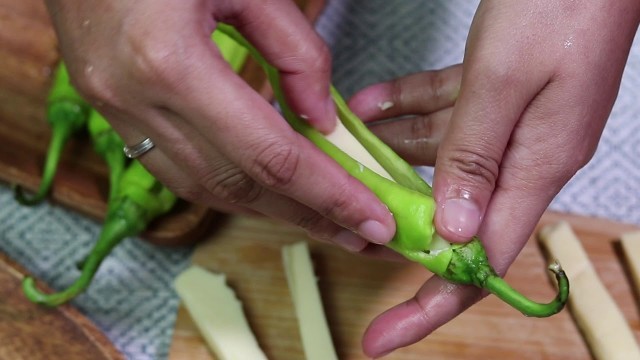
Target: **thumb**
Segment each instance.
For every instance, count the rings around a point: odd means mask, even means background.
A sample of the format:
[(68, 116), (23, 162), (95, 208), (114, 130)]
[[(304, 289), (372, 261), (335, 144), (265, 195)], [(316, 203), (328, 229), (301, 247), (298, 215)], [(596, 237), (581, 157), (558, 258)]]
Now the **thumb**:
[(448, 240), (455, 242), (462, 242), (467, 241), (477, 233), (494, 190), (499, 173), (500, 163), (502, 152), (497, 143), (490, 144), (484, 143), (471, 144), (465, 134), (453, 134), (447, 140), (447, 146), (443, 143), (439, 147), (434, 176), (434, 195), (437, 205), (435, 216), (436, 232)]
[(499, 179), (502, 159), (513, 131), (526, 106), (537, 90), (520, 88), (518, 93), (508, 82), (496, 81), (486, 81), (486, 75), (473, 73), (463, 81), (460, 94), (454, 109), (451, 121), (438, 150), (434, 174), (433, 192), (437, 205), (435, 217), (436, 231), (447, 240), (455, 242), (465, 242), (477, 233)]

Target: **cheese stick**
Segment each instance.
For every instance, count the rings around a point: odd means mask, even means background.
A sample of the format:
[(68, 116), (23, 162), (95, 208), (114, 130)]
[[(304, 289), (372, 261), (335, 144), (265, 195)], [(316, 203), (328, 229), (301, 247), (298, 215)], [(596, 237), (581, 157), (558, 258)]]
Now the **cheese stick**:
[(636, 231), (638, 232), (633, 232), (624, 234), (621, 238), (622, 249), (628, 264), (634, 284), (636, 292), (640, 294), (640, 231)]
[(248, 359), (263, 360), (268, 359), (260, 348), (243, 312), (241, 302), (237, 299), (233, 290), (226, 285), (225, 275), (213, 273), (197, 266), (192, 266), (179, 274), (174, 283), (175, 289), (209, 347), (220, 360), (243, 360)]
[(282, 255), (287, 281), (297, 317), (304, 351), (306, 356), (306, 360), (332, 360), (337, 358), (328, 325), (325, 317), (314, 271), (306, 242), (299, 242), (291, 245), (287, 245), (282, 248)]
[(613, 299), (599, 278), (596, 272), (579, 240), (568, 223), (561, 222), (541, 229), (539, 239), (551, 257), (557, 259), (562, 265), (566, 273), (571, 280), (571, 292), (568, 303), (575, 320), (591, 350), (594, 358), (604, 360), (617, 360), (640, 359), (640, 351), (634, 335), (623, 315)]

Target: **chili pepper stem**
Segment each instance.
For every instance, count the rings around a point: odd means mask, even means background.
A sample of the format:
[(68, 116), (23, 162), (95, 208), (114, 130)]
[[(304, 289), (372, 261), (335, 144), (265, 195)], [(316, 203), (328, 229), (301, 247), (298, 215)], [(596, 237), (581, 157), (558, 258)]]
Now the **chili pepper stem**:
[(33, 197), (28, 197), (21, 186), (17, 185), (14, 188), (14, 197), (20, 204), (30, 206), (36, 205), (41, 202), (47, 195), (52, 185), (63, 149), (66, 143), (72, 134), (73, 129), (62, 123), (57, 123), (53, 125), (52, 134), (48, 149), (41, 181), (38, 189)]
[(109, 255), (112, 249), (127, 237), (137, 234), (146, 223), (140, 220), (138, 215), (142, 215), (141, 210), (138, 205), (127, 199), (109, 213), (98, 240), (92, 249), (86, 260), (82, 262), (81, 273), (80, 277), (70, 286), (64, 290), (55, 293), (47, 294), (38, 289), (33, 278), (27, 277), (23, 280), (22, 287), (26, 297), (31, 301), (40, 304), (53, 307), (63, 304), (76, 296), (87, 288), (105, 257)]
[(535, 302), (527, 298), (515, 290), (503, 279), (498, 276), (489, 276), (483, 285), (484, 288), (527, 316), (536, 317), (547, 317), (557, 313), (562, 310), (567, 300), (569, 292), (569, 280), (558, 262), (549, 265), (549, 270), (554, 273), (558, 286), (558, 292), (555, 298), (550, 302), (545, 304)]
[(556, 297), (549, 303), (538, 303), (526, 297), (513, 288), (493, 270), (489, 262), (483, 247), (479, 239), (475, 236), (470, 242), (463, 245), (454, 245), (453, 255), (445, 272), (437, 274), (445, 279), (456, 283), (473, 285), (487, 290), (527, 316), (536, 317), (547, 317), (555, 314), (562, 310), (567, 301), (569, 292), (569, 280), (558, 262), (549, 265), (549, 269), (555, 274), (558, 290)]

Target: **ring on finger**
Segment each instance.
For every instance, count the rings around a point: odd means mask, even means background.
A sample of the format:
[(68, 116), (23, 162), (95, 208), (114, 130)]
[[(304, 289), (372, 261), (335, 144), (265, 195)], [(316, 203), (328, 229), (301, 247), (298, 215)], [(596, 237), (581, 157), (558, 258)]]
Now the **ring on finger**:
[(155, 145), (148, 136), (147, 138), (136, 144), (131, 146), (126, 146), (122, 149), (127, 157), (133, 159), (137, 158), (143, 155), (155, 147)]

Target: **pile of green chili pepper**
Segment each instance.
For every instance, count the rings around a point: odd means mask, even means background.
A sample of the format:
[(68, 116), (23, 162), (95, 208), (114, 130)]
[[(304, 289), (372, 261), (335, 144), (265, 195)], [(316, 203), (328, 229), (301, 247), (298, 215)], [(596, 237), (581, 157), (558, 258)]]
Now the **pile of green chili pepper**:
[(50, 190), (64, 146), (74, 134), (84, 129), (90, 110), (89, 106), (70, 83), (69, 76), (65, 65), (62, 61), (55, 70), (52, 85), (47, 101), (47, 120), (51, 127), (52, 133), (44, 165), (42, 179), (36, 194), (32, 197), (27, 197), (20, 186), (14, 186), (14, 194), (17, 201), (25, 205), (35, 205), (41, 202), (47, 195)]
[(532, 301), (508, 285), (494, 270), (489, 263), (485, 250), (480, 240), (476, 237), (466, 244), (452, 244), (447, 242), (436, 233), (433, 221), (436, 205), (431, 193), (431, 187), (401, 158), (391, 149), (374, 135), (349, 108), (336, 90), (332, 88), (332, 95), (337, 107), (339, 120), (392, 177), (394, 181), (385, 178), (365, 167), (326, 139), (322, 134), (310, 126), (288, 106), (280, 84), (279, 72), (273, 67), (231, 26), (219, 23), (218, 29), (222, 31), (247, 48), (257, 62), (262, 66), (268, 77), (284, 116), (293, 128), (312, 142), (332, 158), (354, 177), (361, 181), (388, 207), (396, 222), (396, 233), (388, 246), (408, 259), (421, 264), (436, 275), (453, 283), (473, 285), (487, 290), (527, 316), (540, 317), (550, 316), (562, 310), (567, 300), (569, 292), (569, 282), (564, 272), (556, 262), (548, 268), (555, 274), (558, 285), (557, 295), (551, 302), (544, 304)]
[[(89, 254), (79, 265), (81, 273), (77, 280), (67, 288), (61, 291), (49, 294), (44, 293), (37, 288), (34, 279), (30, 277), (24, 278), (22, 286), (26, 297), (33, 302), (48, 306), (57, 306), (70, 300), (85, 290), (90, 284), (104, 259), (110, 254), (112, 250), (126, 238), (140, 234), (152, 220), (169, 211), (177, 201), (177, 197), (149, 173), (139, 161), (134, 160), (127, 164), (127, 160), (123, 152), (124, 142), (102, 115), (87, 105), (70, 83), (65, 64), (61, 63), (57, 69), (49, 99), (48, 115), (53, 129), (52, 145), (47, 155), (46, 169), (43, 184), (37, 196), (32, 199), (25, 199), (20, 188), (16, 188), (16, 198), (22, 203), (36, 203), (45, 197), (55, 173), (55, 168), (60, 157), (62, 147), (72, 134), (87, 126), (94, 150), (103, 158), (109, 168), (109, 192), (107, 213), (98, 239)], [(228, 61), (233, 70), (238, 73), (247, 59), (247, 50), (223, 33), (213, 32), (212, 39), (218, 47), (224, 59)]]

